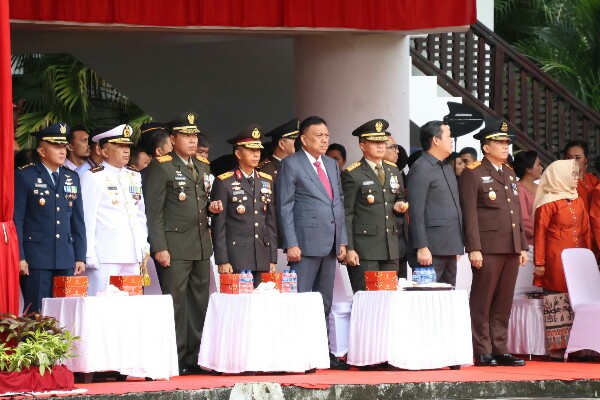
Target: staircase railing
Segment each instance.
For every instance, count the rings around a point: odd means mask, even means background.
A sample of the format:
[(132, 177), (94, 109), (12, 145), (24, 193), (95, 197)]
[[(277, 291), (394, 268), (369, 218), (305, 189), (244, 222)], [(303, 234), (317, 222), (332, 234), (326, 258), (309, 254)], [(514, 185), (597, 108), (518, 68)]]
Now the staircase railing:
[(592, 165), (599, 148), (595, 145), (600, 136), (600, 114), (575, 97), (520, 53), (478, 21), (466, 33), (453, 33), (431, 34), (424, 37), (412, 37), (411, 42), (411, 53), (413, 65), (427, 75), (437, 76), (439, 85), (452, 95), (463, 97), (463, 101), (481, 111), (484, 115), (499, 117), (503, 116), (509, 121), (516, 133), (516, 143), (520, 148), (537, 150), (544, 162), (548, 163), (558, 157), (565, 144), (571, 139), (584, 139), (590, 144), (590, 161)]

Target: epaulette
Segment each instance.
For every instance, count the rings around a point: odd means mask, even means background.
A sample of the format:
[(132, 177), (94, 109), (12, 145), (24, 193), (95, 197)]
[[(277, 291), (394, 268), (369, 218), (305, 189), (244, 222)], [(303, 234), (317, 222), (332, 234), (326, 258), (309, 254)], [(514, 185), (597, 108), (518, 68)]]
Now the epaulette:
[(504, 163), (502, 164), (511, 170), (513, 170), (513, 168), (509, 165), (506, 163)]
[(394, 163), (387, 160), (383, 160), (384, 162), (385, 163), (391, 166), (396, 167), (398, 166)]
[(136, 168), (130, 165), (126, 165), (125, 168), (131, 171), (138, 172)]
[(34, 163), (28, 163), (28, 164), (18, 167), (18, 170), (24, 170), (31, 167), (35, 165)]
[(273, 180), (271, 175), (270, 175), (266, 173), (258, 171), (260, 172), (258, 172), (259, 176), (260, 176), (264, 178), (272, 181)]
[(205, 158), (200, 156), (196, 156), (196, 159), (199, 161), (208, 165), (210, 165), (210, 162)]
[(104, 170), (106, 168), (102, 165), (99, 165), (90, 169), (91, 172), (94, 173)]
[(352, 164), (345, 169), (346, 171), (350, 172), (359, 166), (360, 166), (361, 163), (360, 162), (356, 162)]
[(62, 168), (69, 171), (74, 172), (75, 172), (74, 170), (70, 168), (65, 165), (61, 165)]
[(166, 155), (157, 157), (156, 158), (159, 163), (169, 162), (167, 161), (171, 161), (174, 159), (169, 155)]
[(218, 176), (219, 179), (224, 180), (229, 178), (234, 175), (234, 172), (232, 171), (228, 171)]
[(481, 164), (481, 162), (480, 161), (476, 161), (467, 166), (467, 168), (472, 169), (474, 169), (480, 166)]
[(267, 164), (271, 162), (270, 161), (268, 158), (264, 160), (257, 166), (257, 168), (261, 168)]

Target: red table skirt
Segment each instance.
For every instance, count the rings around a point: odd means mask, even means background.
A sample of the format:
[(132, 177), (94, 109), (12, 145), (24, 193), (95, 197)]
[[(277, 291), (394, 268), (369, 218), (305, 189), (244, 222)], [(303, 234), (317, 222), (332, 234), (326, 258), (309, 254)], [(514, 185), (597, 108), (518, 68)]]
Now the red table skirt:
[(20, 372), (0, 372), (0, 394), (10, 392), (40, 391), (57, 390), (69, 390), (74, 389), (74, 378), (73, 374), (67, 367), (60, 365), (52, 368), (52, 373), (47, 369), (42, 377), (37, 367), (32, 367), (29, 369), (25, 369)]

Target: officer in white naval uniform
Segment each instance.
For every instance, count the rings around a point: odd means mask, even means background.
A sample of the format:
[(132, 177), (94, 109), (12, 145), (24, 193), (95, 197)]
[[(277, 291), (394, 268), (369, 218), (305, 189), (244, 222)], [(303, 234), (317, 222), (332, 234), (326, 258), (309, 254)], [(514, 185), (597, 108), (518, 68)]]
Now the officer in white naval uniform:
[(92, 139), (99, 144), (104, 160), (100, 165), (91, 169), (81, 177), (82, 192), (86, 193), (83, 204), (86, 233), (89, 237), (86, 259), (87, 273), (89, 282), (88, 295), (93, 296), (107, 288), (110, 275), (140, 275), (139, 263), (143, 261), (144, 255), (149, 248), (144, 201), (140, 173), (126, 167), (129, 160), (132, 130), (131, 126), (123, 124), (96, 136)]

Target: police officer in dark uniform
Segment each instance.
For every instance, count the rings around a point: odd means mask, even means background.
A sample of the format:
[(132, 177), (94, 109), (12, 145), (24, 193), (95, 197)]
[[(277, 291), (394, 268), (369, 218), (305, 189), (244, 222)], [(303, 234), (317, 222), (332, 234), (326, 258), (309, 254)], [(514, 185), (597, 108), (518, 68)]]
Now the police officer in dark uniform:
[(273, 180), (271, 175), (255, 170), (260, 160), (261, 138), (260, 126), (251, 125), (235, 137), (227, 141), (234, 146), (234, 154), (238, 161), (239, 167), (218, 176), (213, 185), (211, 199), (220, 201), (225, 211), (212, 218), (212, 236), (215, 253), (215, 261), (218, 265), (219, 273), (238, 273), (242, 270), (251, 270), (254, 276), (255, 287), (261, 282), (260, 272), (274, 272), (277, 260), (275, 208), (273, 202)]
[(209, 178), (210, 172), (208, 160), (195, 155), (197, 143), (197, 114), (190, 112), (169, 123), (170, 137), (174, 149), (170, 154), (154, 158), (148, 167), (146, 178), (143, 182), (143, 189), (146, 200), (146, 213), (150, 246), (161, 277), (161, 287), (163, 294), (170, 294), (173, 299), (180, 374), (201, 373), (197, 363), (202, 332), (208, 301), (210, 259), (213, 251), (208, 226), (208, 213), (221, 211), (216, 203), (209, 204)]
[(465, 247), (472, 265), (473, 277), (470, 299), (473, 345), (476, 366), (518, 366), (525, 365), (524, 361), (515, 357), (508, 353), (507, 342), (508, 325), (519, 266), (527, 262), (526, 252), (528, 247), (524, 231), (521, 224), (521, 214), (514, 170), (506, 164), (510, 139), (508, 123), (501, 119), (489, 125), (476, 134), (474, 138), (480, 140), (484, 157), (481, 162), (472, 163), (463, 171), (459, 184), (459, 194), (464, 224)]
[(20, 260), (19, 266), (21, 277), (20, 281), (25, 306), (31, 312), (40, 312), (42, 298), (52, 297), (53, 276), (69, 276), (82, 274), (85, 270), (86, 238), (79, 178), (77, 173), (63, 166), (66, 158), (66, 136), (70, 130), (66, 123), (57, 123), (31, 135), (38, 139), (37, 151), (40, 161), (18, 168), (15, 172), (15, 206), (14, 219), (19, 240)]
[(296, 117), (288, 122), (275, 128), (264, 135), (271, 138), (272, 155), (259, 164), (258, 169), (263, 172), (270, 175), (275, 179), (282, 160), (289, 155), (295, 153), (294, 143), (299, 134), (299, 120)]
[(362, 159), (346, 168), (341, 174), (348, 241), (346, 260), (353, 291), (365, 290), (364, 272), (369, 271), (398, 271), (399, 251), (399, 234), (395, 221), (395, 213), (404, 213), (409, 206), (404, 200), (404, 194), (401, 190), (400, 182), (402, 178), (400, 172), (395, 164), (384, 159), (389, 134), (386, 130), (390, 124), (382, 119), (374, 119), (353, 130), (352, 135), (359, 137), (359, 145), (363, 155)]

